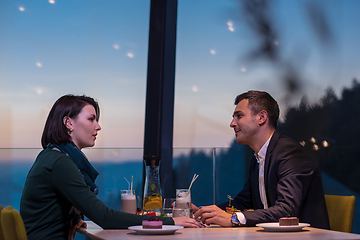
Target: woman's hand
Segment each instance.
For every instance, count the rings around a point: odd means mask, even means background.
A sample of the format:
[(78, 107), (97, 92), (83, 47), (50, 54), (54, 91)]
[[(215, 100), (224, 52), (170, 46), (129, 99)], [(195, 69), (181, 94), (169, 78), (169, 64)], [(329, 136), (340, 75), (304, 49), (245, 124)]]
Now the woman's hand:
[(81, 228), (82, 227), (86, 228), (87, 226), (86, 222), (81, 219), (73, 226), (70, 226), (69, 229), (69, 239), (72, 240), (74, 239), (77, 229)]
[(202, 224), (194, 219), (186, 217), (187, 216), (183, 216), (181, 217), (174, 217), (173, 219), (175, 223), (175, 225), (180, 226), (195, 228), (200, 228), (205, 227)]

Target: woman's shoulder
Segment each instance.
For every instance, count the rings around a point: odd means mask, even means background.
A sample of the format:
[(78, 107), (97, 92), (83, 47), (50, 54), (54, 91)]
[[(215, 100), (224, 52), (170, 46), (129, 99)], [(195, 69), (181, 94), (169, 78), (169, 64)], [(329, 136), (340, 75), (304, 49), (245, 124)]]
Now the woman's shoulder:
[(59, 150), (55, 148), (51, 149), (50, 148), (46, 148), (44, 149), (40, 152), (39, 157), (48, 157), (50, 156), (55, 158), (68, 157), (67, 155), (63, 153)]
[(48, 163), (46, 164), (51, 166), (53, 165), (59, 161), (60, 161), (65, 164), (73, 163), (73, 161), (69, 156), (57, 149), (52, 149), (46, 148), (40, 152), (37, 158), (37, 161), (44, 162)]
[(64, 168), (68, 168), (72, 167), (72, 164), (76, 166), (70, 157), (69, 157), (65, 154), (61, 152), (49, 149), (46, 148), (39, 153), (34, 163), (29, 172), (30, 177), (31, 176), (39, 176), (41, 175), (46, 176), (54, 171), (55, 168), (58, 168), (59, 165), (63, 165)]

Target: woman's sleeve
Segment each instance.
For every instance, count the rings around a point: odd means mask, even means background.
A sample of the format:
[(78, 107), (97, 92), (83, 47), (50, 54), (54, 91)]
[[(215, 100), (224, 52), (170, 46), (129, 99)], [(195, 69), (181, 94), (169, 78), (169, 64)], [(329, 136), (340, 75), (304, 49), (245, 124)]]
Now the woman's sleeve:
[[(110, 209), (100, 200), (96, 196), (90, 189), (90, 188), (85, 182), (81, 173), (71, 158), (64, 156), (56, 161), (53, 166), (52, 177), (53, 184), (57, 192), (72, 205), (78, 209), (91, 220), (100, 226), (105, 229), (110, 229), (127, 228), (130, 226), (141, 225), (143, 220), (149, 219), (151, 217), (132, 214)], [(158, 217), (166, 225), (174, 225), (173, 219), (165, 217), (166, 218)]]

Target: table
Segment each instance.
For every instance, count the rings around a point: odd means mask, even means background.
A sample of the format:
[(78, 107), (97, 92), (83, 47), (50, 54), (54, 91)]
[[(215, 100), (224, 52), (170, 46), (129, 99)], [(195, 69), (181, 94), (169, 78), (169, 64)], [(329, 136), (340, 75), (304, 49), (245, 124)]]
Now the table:
[(360, 239), (360, 234), (345, 233), (341, 232), (319, 229), (318, 228), (306, 227), (301, 231), (297, 232), (267, 232), (262, 229), (264, 228), (256, 227), (223, 228), (218, 226), (212, 226), (200, 229), (192, 228), (186, 228), (178, 230), (172, 235), (138, 235), (135, 231), (124, 229), (120, 230), (104, 230), (92, 222), (87, 220), (88, 228), (82, 228), (77, 231), (95, 240), (111, 240), (115, 239), (130, 240), (145, 239), (149, 240), (170, 239), (182, 240), (197, 239), (215, 240), (226, 239), (259, 239), (276, 240), (289, 239), (293, 240), (300, 239), (313, 240), (336, 239)]

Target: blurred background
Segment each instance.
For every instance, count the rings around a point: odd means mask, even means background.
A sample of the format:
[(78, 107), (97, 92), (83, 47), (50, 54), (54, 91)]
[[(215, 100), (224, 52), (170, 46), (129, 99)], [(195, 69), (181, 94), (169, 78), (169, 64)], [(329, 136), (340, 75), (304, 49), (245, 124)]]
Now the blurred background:
[[(233, 130), (229, 127), (234, 107), (234, 99), (238, 94), (252, 89), (267, 91), (279, 102), (281, 114), (279, 128), (283, 133), (295, 139), (315, 156), (322, 170), (325, 194), (354, 195), (360, 200), (360, 175), (356, 173), (360, 168), (360, 130), (357, 118), (360, 113), (360, 47), (359, 17), (360, 1), (354, 0), (193, 0), (178, 0), (173, 157), (173, 168), (174, 188), (187, 188), (195, 172), (199, 176), (192, 188), (192, 200), (197, 206), (227, 201), (227, 195), (235, 196), (241, 189), (247, 178), (248, 167), (252, 154), (251, 149), (235, 144)], [(150, 0), (103, 0), (49, 1), (1, 0), (0, 5), (0, 105), (2, 133), (0, 140), (0, 204), (18, 209), (23, 186), (27, 173), (41, 148), (40, 139), (47, 115), (53, 103), (64, 94), (86, 94), (98, 100), (101, 109), (100, 124), (102, 128), (94, 149), (85, 149), (85, 153), (100, 173), (97, 183), (100, 188), (99, 198), (112, 208), (120, 209), (120, 190), (128, 188), (127, 180), (134, 176), (136, 194), (141, 196), (142, 167), (149, 23)], [(360, 211), (357, 203), (353, 232), (360, 233)]]

